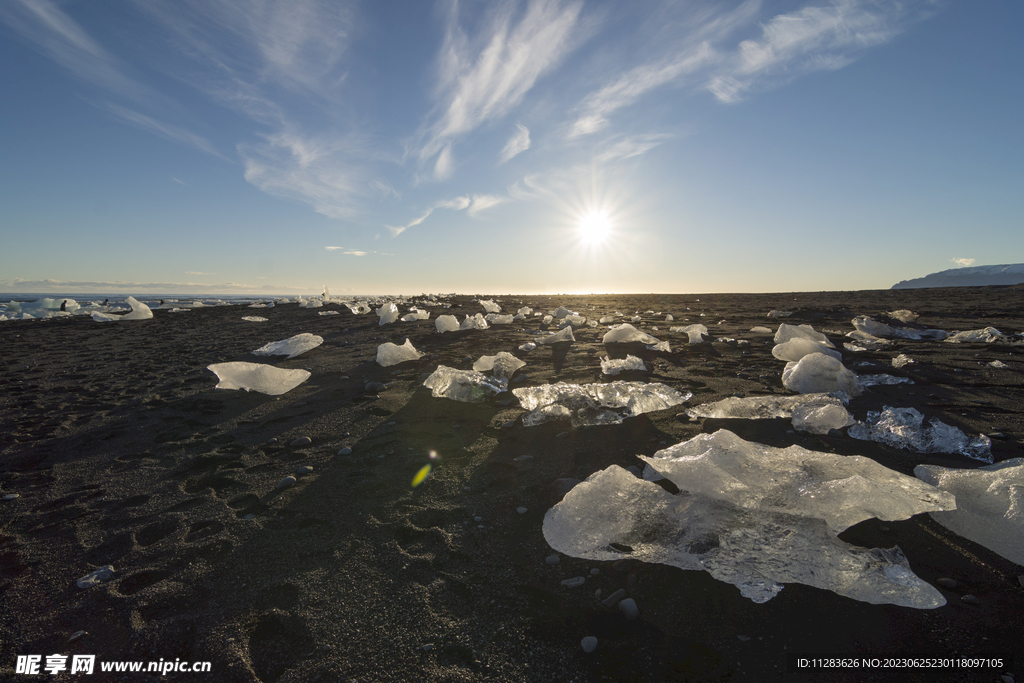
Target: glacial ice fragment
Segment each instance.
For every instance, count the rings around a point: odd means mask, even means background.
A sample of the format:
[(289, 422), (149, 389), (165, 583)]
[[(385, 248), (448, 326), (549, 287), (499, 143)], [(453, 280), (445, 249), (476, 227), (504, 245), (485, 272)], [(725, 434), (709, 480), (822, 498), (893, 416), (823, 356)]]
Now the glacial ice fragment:
[(474, 363), (473, 370), (479, 372), (492, 371), (492, 377), (508, 381), (513, 376), (515, 372), (521, 368), (526, 366), (526, 363), (507, 352), (500, 352), (496, 355), (492, 356), (483, 356)]
[(905, 383), (914, 384), (913, 380), (905, 377), (898, 377), (886, 374), (875, 374), (871, 375), (858, 375), (861, 386), (866, 387), (882, 385), (892, 385)]
[(806, 403), (844, 405), (848, 400), (846, 394), (812, 393), (792, 396), (755, 396), (743, 398), (731, 397), (713, 403), (703, 404), (686, 410), (687, 415), (693, 418), (724, 418), (757, 419), (790, 418), (795, 408)]
[(918, 465), (913, 472), (921, 480), (955, 496), (957, 503), (956, 510), (929, 513), (935, 521), (957, 534), (986, 547), (1016, 564), (1024, 565), (1024, 458), (1016, 458), (971, 470), (946, 468), (932, 465)]
[[(860, 330), (855, 330), (846, 334), (846, 336), (856, 341), (860, 350), (878, 350), (887, 346), (891, 345), (891, 341), (881, 338)], [(850, 348), (849, 344), (844, 344), (845, 348)]]
[(500, 306), (491, 300), (483, 300), (479, 302), (484, 309), (485, 313), (499, 313), (501, 310)]
[(904, 354), (899, 354), (898, 356), (892, 359), (892, 366), (896, 368), (901, 368), (909, 364), (915, 363), (914, 359), (909, 357)]
[(393, 323), (399, 318), (399, 311), (397, 307), (394, 303), (387, 303), (375, 311), (379, 317), (379, 325), (381, 326)]
[(467, 314), (459, 329), (462, 330), (485, 330), (489, 328), (489, 324), (488, 323), (482, 314), (478, 313), (473, 316)]
[(750, 332), (761, 334), (772, 334), (772, 330), (770, 328), (763, 326), (756, 326), (752, 328), (751, 327)]
[(572, 311), (560, 305), (552, 314), (555, 319), (561, 319), (567, 316), (576, 314)]
[(246, 362), (228, 362), (209, 365), (207, 369), (214, 373), (220, 380), (215, 389), (242, 389), (270, 395), (282, 395), (304, 382), (312, 375), (309, 371), (298, 369), (287, 370), (270, 365)]
[(814, 353), (823, 353), (840, 361), (842, 357), (839, 352), (816, 341), (803, 337), (793, 337), (787, 341), (776, 345), (772, 351), (773, 356), (781, 360), (793, 362), (799, 361), (805, 356)]
[[(241, 319), (250, 322), (265, 322), (269, 320), (264, 317), (260, 316), (245, 316)], [(190, 310), (188, 309), (171, 309), (172, 311), (179, 310)]]
[(615, 359), (605, 358), (601, 360), (601, 365), (603, 374), (610, 375), (617, 375), (623, 371), (637, 371), (646, 372), (647, 369), (642, 359), (628, 354), (625, 359)]
[(650, 335), (638, 330), (632, 325), (628, 323), (623, 323), (612, 328), (602, 337), (602, 343), (606, 344), (611, 343), (631, 343), (638, 342), (646, 344), (657, 344), (660, 340)]
[(688, 344), (700, 344), (705, 342), (708, 335), (708, 330), (706, 326), (702, 324), (693, 324), (684, 327), (682, 326), (670, 327), (669, 331), (675, 333), (679, 333), (688, 334)]
[(523, 408), (530, 411), (523, 419), (524, 426), (531, 426), (555, 419), (569, 419), (574, 426), (606, 424), (617, 424), (630, 417), (667, 408), (681, 403), (692, 397), (692, 393), (683, 394), (661, 383), (623, 382), (585, 384), (581, 385), (561, 383), (515, 389), (511, 392), (518, 398)]
[(423, 309), (413, 308), (409, 313), (401, 317), (402, 322), (410, 322), (429, 319), (429, 313)]
[(793, 313), (792, 311), (780, 310), (771, 310), (767, 315), (767, 317), (774, 318), (785, 317), (790, 317)]
[(153, 316), (152, 310), (145, 304), (140, 302), (133, 297), (129, 296), (125, 301), (132, 308), (127, 314), (110, 314), (99, 312), (92, 313), (93, 320), (97, 322), (104, 322), (151, 319)]
[(454, 369), (440, 364), (437, 369), (424, 381), (423, 385), (431, 390), (434, 397), (446, 398), (463, 402), (478, 403), (483, 401), (489, 396), (505, 391), (507, 387), (507, 381), (485, 375), (480, 372)]
[(460, 327), (456, 317), (452, 315), (440, 315), (435, 320), (435, 327), (439, 333), (458, 331)]
[(792, 325), (781, 323), (775, 335), (774, 340), (776, 344), (782, 344), (796, 338), (806, 339), (820, 344), (829, 348), (834, 348), (834, 346), (823, 333), (815, 331), (811, 325)]
[(843, 405), (837, 403), (821, 402), (809, 402), (795, 407), (792, 414), (792, 425), (795, 430), (817, 434), (826, 434), (833, 429), (842, 429), (855, 423), (856, 421)]
[(854, 425), (847, 431), (850, 437), (884, 443), (896, 448), (907, 449), (922, 453), (958, 453), (971, 458), (992, 463), (991, 439), (984, 435), (971, 438), (958, 429), (932, 418), (928, 427), (924, 427), (924, 415), (913, 408), (894, 408), (886, 406), (882, 411), (869, 411), (865, 422)]
[(251, 352), (254, 355), (262, 356), (277, 355), (283, 355), (288, 358), (292, 358), (297, 356), (321, 345), (324, 341), (322, 337), (308, 333), (302, 333), (284, 340), (269, 343)]
[(416, 360), (424, 355), (415, 349), (410, 340), (407, 337), (403, 345), (397, 345), (391, 342), (387, 342), (378, 346), (376, 357), (376, 362), (383, 367), (387, 367), (411, 360)]
[(942, 340), (948, 335), (944, 330), (896, 327), (885, 324), (866, 316), (858, 316), (851, 321), (856, 330), (877, 337), (892, 337), (917, 340)]
[(564, 342), (575, 342), (575, 339), (572, 326), (567, 326), (556, 333), (548, 336), (540, 337), (534, 339), (534, 342), (539, 345), (549, 345)]
[(927, 609), (946, 604), (940, 592), (914, 575), (900, 549), (867, 549), (843, 543), (835, 534), (853, 524), (872, 517), (893, 520), (932, 510), (953, 509), (953, 497), (864, 458), (817, 453), (795, 446), (782, 450), (745, 441), (724, 429), (712, 435), (705, 434), (642, 459), (677, 485), (681, 493), (673, 494), (614, 465), (587, 478), (545, 514), (543, 536), (554, 550), (579, 558), (601, 560), (632, 559), (709, 572), (714, 578), (738, 586), (742, 595), (760, 603), (770, 599), (787, 583), (803, 583), (873, 604), (890, 604)]
[(842, 391), (851, 396), (858, 396), (862, 391), (856, 374), (849, 370), (838, 360), (823, 353), (812, 353), (795, 362), (789, 362), (784, 369), (782, 378), (783, 384), (789, 390), (800, 393), (827, 393)]
[(991, 343), (997, 341), (1001, 338), (1002, 334), (999, 330), (993, 327), (986, 327), (986, 328), (975, 330), (954, 332), (943, 341), (954, 343), (969, 342), (978, 342)]
[(513, 316), (510, 314), (504, 314), (490, 313), (485, 316), (485, 319), (493, 325), (505, 325), (513, 323)]
[(898, 320), (905, 323), (914, 323), (919, 318), (919, 314), (913, 312), (905, 309), (900, 309), (900, 310), (888, 312), (887, 315), (890, 319)]

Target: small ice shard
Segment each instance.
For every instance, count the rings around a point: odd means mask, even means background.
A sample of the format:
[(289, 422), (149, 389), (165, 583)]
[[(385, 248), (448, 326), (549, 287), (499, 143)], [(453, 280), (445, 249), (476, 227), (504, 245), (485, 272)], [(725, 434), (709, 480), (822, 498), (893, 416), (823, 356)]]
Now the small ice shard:
[(660, 340), (650, 335), (638, 330), (632, 325), (628, 323), (623, 323), (612, 328), (603, 336), (602, 343), (606, 344), (611, 343), (633, 343), (637, 342), (645, 344), (657, 344)]
[(615, 322), (615, 317), (610, 315), (604, 316), (599, 319), (599, 324), (609, 324)]
[(997, 341), (1001, 338), (1002, 334), (999, 330), (993, 327), (987, 327), (982, 329), (966, 331), (957, 331), (948, 336), (944, 341), (953, 343), (970, 342), (976, 342), (991, 343)]
[(713, 403), (703, 404), (686, 410), (687, 415), (693, 418), (723, 418), (756, 419), (791, 418), (795, 408), (806, 403), (821, 405), (830, 404), (842, 406), (849, 398), (844, 394), (808, 393), (794, 396), (755, 396), (743, 398), (731, 397)]
[[(153, 318), (153, 314), (150, 308), (133, 297), (129, 296), (125, 301), (132, 309), (126, 314), (111, 314), (99, 312), (92, 313), (92, 319), (97, 322), (106, 322), (132, 320), (141, 320)], [(26, 316), (30, 318), (35, 316)]]
[(914, 384), (912, 379), (904, 377), (897, 377), (886, 374), (876, 374), (872, 375), (858, 375), (861, 386), (866, 387), (882, 385), (892, 385), (904, 383)]
[(989, 367), (1000, 368), (1004, 368), (1008, 367), (1008, 365), (999, 360), (995, 360), (988, 363)]
[(402, 316), (401, 320), (404, 322), (410, 322), (429, 319), (429, 313), (423, 309), (413, 308), (410, 313)]
[(517, 313), (514, 317), (515, 319), (522, 320), (528, 317), (533, 313), (533, 309), (529, 307), (521, 307), (517, 312)]
[(899, 354), (898, 356), (892, 359), (892, 366), (896, 368), (901, 368), (907, 365), (916, 362), (911, 358), (903, 354)]
[(891, 345), (891, 341), (870, 334), (856, 329), (855, 331), (847, 333), (846, 336), (856, 341), (859, 346), (864, 350), (877, 350), (885, 347)]
[(787, 341), (776, 345), (772, 351), (773, 356), (781, 360), (792, 362), (800, 361), (804, 356), (814, 353), (823, 353), (840, 361), (842, 358), (840, 353), (816, 341), (803, 337), (793, 337)]
[(560, 305), (552, 314), (555, 319), (561, 319), (567, 316), (576, 314), (572, 311)]
[(505, 315), (494, 313), (490, 313), (485, 316), (485, 320), (489, 321), (493, 325), (505, 325), (513, 323), (513, 317), (510, 313)]
[(489, 328), (489, 324), (483, 316), (482, 314), (478, 313), (471, 317), (467, 314), (459, 329), (462, 330), (484, 330)]
[(815, 342), (832, 349), (834, 346), (828, 339), (825, 334), (815, 331), (811, 325), (804, 324), (798, 326), (781, 323), (775, 335), (774, 340), (776, 344), (783, 344), (795, 338), (805, 339)]
[(387, 367), (411, 360), (416, 360), (420, 358), (424, 355), (415, 349), (412, 344), (410, 339), (407, 338), (402, 346), (389, 342), (385, 343), (378, 346), (376, 358), (376, 362), (383, 367)]
[(935, 521), (957, 534), (986, 547), (1018, 565), (1024, 565), (1024, 458), (1016, 458), (971, 470), (946, 468), (932, 465), (918, 465), (913, 472), (921, 480), (955, 496), (957, 504), (955, 511), (933, 512), (929, 514)]
[(483, 356), (474, 363), (473, 370), (479, 372), (492, 371), (492, 376), (499, 379), (508, 380), (521, 368), (526, 366), (526, 363), (507, 352), (500, 352), (496, 355), (492, 356)]
[(817, 434), (826, 434), (833, 429), (840, 429), (853, 425), (857, 422), (840, 402), (816, 402), (812, 401), (795, 407), (792, 413), (792, 425), (795, 430)]
[(792, 315), (792, 311), (780, 310), (771, 310), (767, 315), (767, 317), (774, 318), (784, 317), (788, 317)]
[[(245, 316), (241, 319), (250, 322), (265, 322), (269, 320), (264, 317), (258, 316)], [(183, 310), (189, 310), (187, 309), (180, 309)], [(176, 310), (175, 308), (171, 311)]]
[(613, 359), (605, 358), (601, 360), (601, 366), (603, 374), (610, 375), (617, 375), (621, 372), (626, 371), (637, 371), (646, 372), (647, 369), (642, 359), (628, 354), (625, 359)]
[(573, 330), (572, 326), (568, 326), (554, 334), (547, 336), (535, 338), (535, 343), (539, 345), (548, 345), (565, 342), (576, 342), (575, 338), (573, 334)]
[(460, 330), (460, 326), (456, 317), (452, 315), (440, 315), (435, 320), (435, 327), (439, 333), (451, 332)]
[(584, 326), (587, 321), (586, 317), (574, 314), (569, 314), (564, 317), (559, 325), (561, 327), (569, 326), (570, 325), (578, 328)]
[(752, 328), (751, 327), (750, 332), (761, 334), (772, 334), (772, 329), (764, 326), (756, 326)]
[(905, 309), (900, 309), (900, 310), (888, 312), (887, 316), (892, 319), (905, 323), (914, 323), (919, 318), (919, 314), (913, 312)]
[(892, 337), (919, 340), (943, 340), (948, 334), (942, 330), (895, 327), (880, 322), (866, 316), (858, 316), (851, 321), (856, 330), (877, 337)]
[(287, 370), (264, 364), (245, 362), (228, 362), (209, 365), (207, 369), (214, 373), (220, 380), (215, 389), (242, 389), (270, 395), (282, 395), (307, 380), (311, 375), (309, 371), (298, 369)]
[(680, 493), (673, 494), (614, 465), (587, 478), (546, 513), (543, 525), (544, 538), (555, 551), (575, 557), (598, 560), (632, 559), (709, 572), (714, 578), (737, 586), (743, 595), (759, 603), (769, 600), (787, 583), (803, 583), (873, 604), (891, 604), (924, 609), (942, 606), (946, 601), (937, 590), (914, 575), (900, 549), (864, 549), (839, 540), (835, 534), (865, 519), (897, 520), (923, 512), (954, 508), (953, 497), (865, 458), (818, 453), (795, 446), (781, 450), (746, 441), (724, 430), (711, 435), (705, 434), (642, 459), (678, 486)]
[(292, 358), (297, 356), (321, 345), (324, 341), (322, 337), (308, 333), (302, 333), (284, 340), (269, 343), (251, 352), (254, 355), (262, 356), (277, 355), (283, 355), (288, 358)]
[(987, 462), (992, 462), (991, 439), (984, 435), (972, 439), (958, 429), (932, 418), (928, 427), (924, 427), (924, 415), (913, 408), (894, 408), (886, 406), (883, 411), (869, 411), (865, 422), (854, 425), (847, 431), (850, 437), (884, 443), (896, 448), (907, 449), (922, 453), (956, 453)]
[(484, 309), (485, 313), (500, 313), (501, 309), (494, 301), (490, 300), (484, 300), (479, 302)]
[(485, 375), (480, 372), (454, 369), (440, 364), (437, 369), (424, 381), (423, 385), (431, 390), (434, 397), (446, 398), (463, 402), (478, 403), (483, 401), (489, 396), (505, 391), (507, 387), (507, 381)]
[(523, 408), (530, 411), (523, 419), (524, 426), (531, 426), (555, 419), (569, 419), (574, 426), (606, 424), (617, 424), (630, 417), (667, 408), (682, 403), (692, 397), (691, 393), (683, 394), (661, 383), (646, 384), (641, 382), (614, 382), (605, 384), (599, 383), (581, 385), (561, 383), (516, 389), (512, 392), (519, 400)]
[(693, 324), (685, 327), (679, 326), (669, 328), (669, 332), (688, 334), (688, 344), (700, 344), (707, 341), (708, 330), (706, 326), (702, 324)]
[(387, 303), (375, 311), (379, 317), (379, 325), (381, 326), (393, 323), (399, 319), (399, 311), (397, 307), (394, 303)]
[(353, 304), (348, 306), (348, 307), (353, 314), (364, 314), (369, 313), (373, 310), (367, 303), (363, 302), (358, 302)]
[(537, 344), (533, 342), (527, 342), (517, 347), (522, 351), (528, 352), (533, 350), (537, 348)]
[(650, 351), (653, 351), (667, 353), (671, 353), (670, 342), (666, 340), (652, 344), (648, 344), (645, 348)]
[(838, 360), (823, 353), (812, 353), (795, 362), (787, 363), (782, 376), (783, 385), (789, 390), (799, 393), (828, 393), (842, 391), (851, 396), (858, 396), (862, 391), (856, 374), (849, 370)]

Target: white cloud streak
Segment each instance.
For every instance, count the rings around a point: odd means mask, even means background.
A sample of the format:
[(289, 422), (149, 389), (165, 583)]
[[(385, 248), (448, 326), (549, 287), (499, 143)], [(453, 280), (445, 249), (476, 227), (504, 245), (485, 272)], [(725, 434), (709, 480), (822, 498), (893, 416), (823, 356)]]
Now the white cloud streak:
[(524, 125), (516, 123), (516, 131), (506, 144), (501, 153), (499, 159), (499, 163), (504, 163), (530, 148), (531, 143), (529, 131)]
[(957, 264), (962, 267), (968, 267), (972, 265), (977, 261), (973, 258), (954, 258), (949, 260)]
[[(108, 102), (105, 106), (109, 111), (118, 117), (138, 127), (149, 131), (165, 138), (183, 143), (227, 161), (230, 160), (215, 149), (213, 145), (205, 138), (182, 128), (165, 123), (135, 111)], [(182, 184), (180, 180), (176, 181)]]
[(437, 209), (448, 209), (457, 211), (468, 210), (467, 214), (474, 218), (480, 212), (506, 202), (510, 198), (494, 195), (464, 195), (455, 198), (438, 202), (429, 208), (420, 216), (403, 226), (385, 226), (395, 238), (406, 230), (421, 224)]

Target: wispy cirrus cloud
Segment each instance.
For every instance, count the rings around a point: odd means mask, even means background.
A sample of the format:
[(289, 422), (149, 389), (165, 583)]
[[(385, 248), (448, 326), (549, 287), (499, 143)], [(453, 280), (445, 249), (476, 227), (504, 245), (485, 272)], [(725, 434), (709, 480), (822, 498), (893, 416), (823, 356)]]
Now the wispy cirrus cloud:
[(506, 144), (501, 153), (499, 159), (499, 163), (505, 163), (519, 154), (529, 149), (531, 143), (529, 130), (521, 124), (516, 123), (516, 131)]
[(324, 250), (331, 251), (340, 251), (342, 254), (356, 256), (365, 256), (370, 252), (345, 248), (340, 246), (326, 246)]
[(183, 143), (222, 159), (230, 162), (228, 158), (215, 149), (211, 142), (205, 138), (183, 128), (166, 123), (140, 113), (112, 103), (107, 102), (104, 107), (116, 116), (136, 126), (149, 131), (165, 138)]
[(957, 264), (962, 267), (968, 267), (972, 265), (977, 261), (973, 258), (951, 258), (950, 261)]
[(579, 0), (530, 0), (520, 16), (516, 16), (516, 5), (508, 3), (496, 10), (488, 28), (472, 41), (459, 25), (457, 5), (452, 4), (445, 39), (439, 55), (439, 83), (440, 117), (428, 128), (427, 139), (418, 152), (421, 162), (437, 157), (434, 167), (435, 179), (450, 177), (454, 164), (452, 142), (488, 121), (503, 117), (520, 102), (540, 77), (557, 66), (582, 39), (580, 20), (582, 4)]
[(309, 291), (302, 288), (271, 284), (252, 285), (233, 282), (180, 282), (98, 281), (43, 279), (34, 280), (16, 278), (0, 280), (0, 284), (6, 292), (47, 293), (122, 294), (126, 295), (139, 294), (212, 294), (285, 293)]
[(495, 195), (464, 195), (452, 199), (440, 201), (429, 208), (421, 215), (403, 226), (385, 226), (395, 238), (406, 230), (421, 224), (437, 209), (448, 209), (457, 211), (468, 210), (467, 214), (473, 217), (477, 216), (479, 212), (509, 201), (509, 198)]

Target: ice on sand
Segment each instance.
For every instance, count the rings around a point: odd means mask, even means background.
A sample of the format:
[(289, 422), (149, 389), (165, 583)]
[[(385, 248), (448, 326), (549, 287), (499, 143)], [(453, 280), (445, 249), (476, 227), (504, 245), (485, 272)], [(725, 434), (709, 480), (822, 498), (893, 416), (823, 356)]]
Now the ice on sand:
[(692, 393), (683, 394), (661, 383), (624, 382), (586, 384), (582, 385), (561, 383), (515, 389), (511, 392), (518, 398), (523, 408), (530, 411), (523, 419), (524, 426), (531, 426), (558, 419), (569, 419), (574, 426), (580, 426), (621, 423), (624, 419), (644, 413), (662, 410), (682, 403), (692, 397)]
[(568, 326), (554, 334), (543, 337), (535, 338), (534, 342), (539, 345), (548, 345), (565, 342), (575, 342), (575, 339), (572, 326)]
[(416, 360), (424, 355), (415, 349), (411, 342), (411, 340), (407, 338), (402, 346), (389, 342), (379, 345), (377, 351), (376, 358), (376, 362), (383, 367), (387, 367), (411, 360)]
[(829, 393), (842, 391), (851, 396), (858, 396), (862, 391), (857, 375), (845, 367), (840, 360), (823, 353), (811, 353), (798, 361), (787, 363), (782, 376), (783, 385), (789, 390), (799, 393)]
[(422, 309), (414, 308), (400, 319), (404, 322), (413, 322), (419, 320), (425, 320), (429, 318), (429, 313)]
[(430, 388), (434, 397), (444, 398), (464, 402), (476, 403), (484, 401), (487, 397), (506, 391), (508, 381), (485, 375), (480, 372), (454, 369), (440, 364), (437, 369), (424, 381), (423, 386)]
[(702, 324), (693, 324), (683, 327), (671, 327), (669, 331), (676, 333), (683, 333), (688, 335), (688, 344), (700, 344), (705, 342), (708, 335), (708, 330), (706, 326)]
[(440, 315), (435, 320), (435, 327), (439, 333), (451, 332), (460, 330), (460, 326), (456, 317), (452, 315)]
[(858, 316), (851, 321), (857, 331), (878, 337), (892, 337), (916, 340), (942, 340), (948, 335), (944, 330), (896, 327), (885, 324), (866, 316)]
[(493, 301), (489, 300), (485, 300), (479, 302), (484, 309), (486, 313), (500, 313), (501, 309), (500, 306)]
[(379, 317), (379, 325), (381, 326), (393, 323), (399, 319), (399, 311), (397, 307), (394, 303), (387, 303), (375, 311)]
[(792, 424), (795, 430), (817, 434), (826, 434), (833, 429), (840, 429), (853, 425), (857, 421), (837, 399), (835, 402), (810, 402), (799, 405), (792, 411)]
[(308, 333), (302, 333), (287, 339), (269, 343), (258, 349), (251, 352), (254, 355), (262, 356), (277, 355), (283, 355), (288, 358), (292, 358), (297, 356), (321, 345), (324, 341), (322, 337)]
[(484, 318), (492, 325), (504, 325), (511, 324), (514, 318), (512, 314), (508, 314), (488, 313)]
[(479, 372), (492, 371), (492, 376), (499, 379), (509, 380), (517, 370), (526, 366), (526, 363), (507, 352), (500, 352), (496, 355), (492, 356), (483, 356), (474, 363), (473, 370)]
[(120, 315), (95, 312), (92, 315), (93, 320), (97, 322), (104, 322), (151, 319), (153, 315), (152, 311), (147, 305), (140, 302), (133, 297), (127, 297), (125, 301), (131, 308), (130, 312)]
[(1024, 458), (1016, 458), (971, 470), (953, 469), (930, 465), (918, 465), (913, 472), (921, 480), (955, 496), (957, 503), (956, 511), (932, 512), (931, 517), (946, 528), (961, 536), (986, 547), (1016, 564), (1024, 565)]
[(298, 369), (287, 370), (264, 364), (244, 362), (228, 362), (209, 365), (207, 369), (216, 374), (220, 381), (215, 388), (220, 389), (242, 389), (270, 395), (282, 395), (307, 380), (311, 375), (309, 371)]
[(459, 330), (485, 330), (489, 328), (489, 324), (482, 314), (478, 313), (473, 316), (466, 315), (465, 319), (461, 324)]
[(625, 359), (615, 359), (605, 358), (601, 360), (601, 366), (603, 374), (610, 375), (617, 375), (621, 372), (626, 371), (635, 371), (646, 372), (647, 369), (642, 359), (628, 354)]
[(883, 411), (869, 411), (865, 422), (856, 424), (848, 430), (848, 434), (854, 438), (884, 443), (896, 448), (907, 449), (922, 453), (956, 453), (987, 462), (992, 462), (991, 439), (984, 435), (971, 438), (958, 429), (933, 418), (927, 428), (923, 425), (925, 416), (914, 408), (894, 408), (886, 406)]
[(835, 534), (864, 519), (898, 520), (926, 511), (954, 509), (953, 496), (877, 464), (868, 458), (820, 453), (793, 446), (783, 450), (748, 442), (723, 429), (712, 435), (704, 434), (643, 459), (652, 475), (668, 477), (681, 491), (675, 495), (614, 465), (580, 483), (544, 516), (543, 533), (550, 546), (561, 553), (585, 559), (612, 560), (628, 558), (709, 572), (714, 578), (737, 586), (743, 595), (760, 604), (775, 596), (786, 583), (803, 583), (866, 602), (929, 609), (946, 604), (940, 592), (913, 574), (901, 549), (860, 548), (839, 540)]
[(845, 394), (809, 393), (793, 396), (755, 396), (743, 398), (731, 397), (713, 403), (703, 404), (689, 409), (685, 412), (692, 418), (724, 418), (757, 419), (790, 418), (795, 408), (806, 403), (821, 405), (827, 404), (842, 405), (849, 399)]
[(781, 323), (775, 335), (774, 340), (776, 344), (783, 344), (793, 339), (806, 339), (820, 344), (829, 348), (834, 348), (834, 346), (823, 333), (815, 331), (812, 326), (806, 324), (800, 325), (792, 325)]
[(776, 345), (772, 351), (773, 356), (780, 360), (795, 362), (800, 360), (805, 356), (814, 353), (823, 353), (840, 361), (842, 360), (841, 354), (832, 347), (804, 337), (793, 337), (787, 341)]
[(954, 343), (971, 342), (978, 342), (991, 343), (997, 341), (1001, 338), (1002, 334), (999, 330), (993, 327), (987, 327), (979, 330), (963, 331), (954, 332), (943, 341)]
[(639, 342), (645, 344), (657, 344), (661, 341), (650, 335), (638, 330), (632, 325), (628, 323), (623, 323), (612, 328), (604, 336), (602, 340), (603, 344), (614, 343), (630, 343)]

